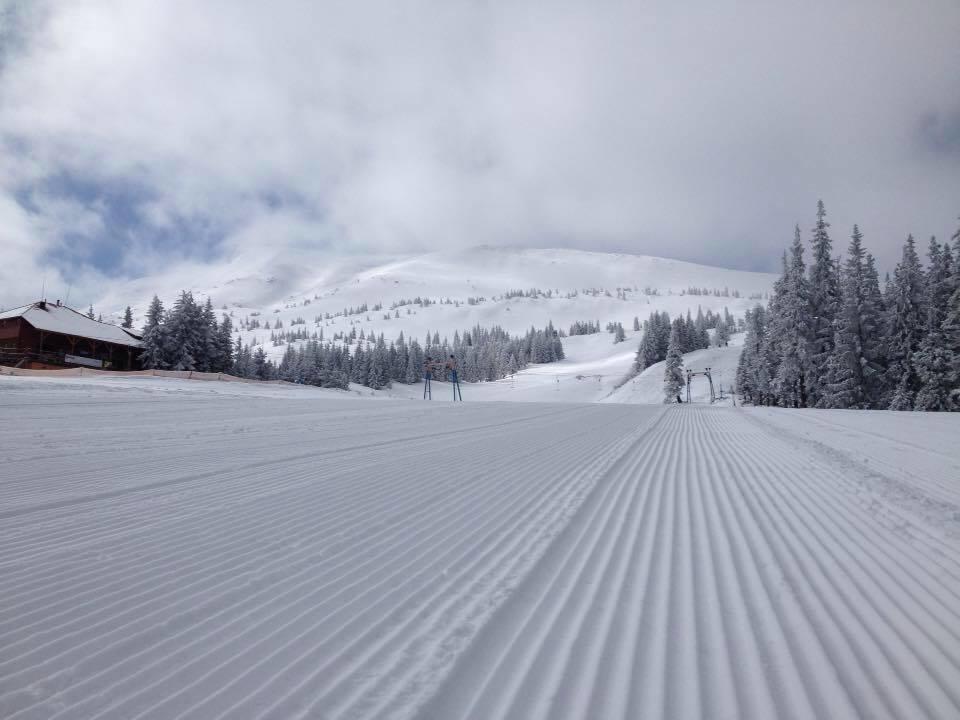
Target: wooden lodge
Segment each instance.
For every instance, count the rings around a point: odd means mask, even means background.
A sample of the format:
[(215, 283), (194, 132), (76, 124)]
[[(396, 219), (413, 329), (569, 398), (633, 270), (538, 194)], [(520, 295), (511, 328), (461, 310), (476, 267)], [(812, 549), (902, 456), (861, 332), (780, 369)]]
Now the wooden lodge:
[(140, 338), (131, 330), (91, 319), (79, 312), (60, 304), (41, 301), (0, 313), (0, 364), (31, 369), (58, 369), (76, 367), (86, 367), (109, 370), (139, 370), (138, 357), (141, 345)]

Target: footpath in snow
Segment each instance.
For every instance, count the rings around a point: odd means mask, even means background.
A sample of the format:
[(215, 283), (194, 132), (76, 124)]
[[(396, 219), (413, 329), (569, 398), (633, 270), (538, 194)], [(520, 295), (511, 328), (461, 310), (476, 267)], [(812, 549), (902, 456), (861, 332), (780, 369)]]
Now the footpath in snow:
[(0, 709), (2, 718), (545, 718), (955, 718), (960, 714), (960, 453), (956, 416), (870, 413), (595, 404), (364, 402), (291, 387), (292, 397), (162, 392), (2, 378), (0, 386)]

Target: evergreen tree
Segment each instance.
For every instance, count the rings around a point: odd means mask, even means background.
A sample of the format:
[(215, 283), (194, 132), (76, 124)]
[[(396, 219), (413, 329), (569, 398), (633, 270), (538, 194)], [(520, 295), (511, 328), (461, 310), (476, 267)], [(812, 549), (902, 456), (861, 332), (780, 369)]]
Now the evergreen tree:
[(678, 318), (673, 325), (669, 339), (664, 374), (664, 403), (671, 403), (678, 399), (684, 384), (682, 348), (682, 319)]
[(125, 310), (124, 317), (121, 327), (127, 329), (133, 329), (133, 319), (131, 307), (128, 305)]
[(729, 326), (724, 320), (718, 323), (714, 337), (714, 342), (717, 347), (724, 347), (729, 344), (730, 336), (730, 330)]
[(776, 294), (776, 303), (771, 305), (770, 330), (768, 336), (769, 349), (779, 360), (771, 385), (778, 404), (787, 407), (806, 407), (808, 402), (806, 379), (809, 375), (809, 343), (811, 323), (809, 299), (809, 285), (806, 278), (800, 230), (797, 225), (790, 256)]
[(96, 317), (92, 304), (91, 304), (86, 315), (89, 319), (94, 320)]
[(263, 380), (267, 380), (271, 379), (270, 367), (264, 350), (262, 346), (258, 346), (256, 350), (253, 354), (253, 364), (254, 370), (253, 375), (256, 379)]
[(217, 355), (216, 353), (217, 364), (214, 371), (225, 373), (231, 373), (233, 369), (233, 364), (232, 321), (228, 315), (223, 314), (217, 333)]
[(949, 350), (953, 359), (949, 375), (949, 380), (951, 388), (951, 410), (960, 410), (960, 228), (953, 237), (954, 242), (953, 261), (953, 291), (948, 302), (948, 307), (942, 327), (945, 345)]
[(152, 300), (147, 311), (145, 324), (142, 333), (142, 351), (139, 358), (142, 367), (146, 369), (164, 369), (168, 368), (166, 334), (164, 326), (164, 306), (156, 294)]
[(710, 339), (706, 319), (702, 311), (702, 307), (698, 306), (698, 312), (694, 324), (696, 344), (696, 349), (704, 349), (710, 347)]
[(689, 308), (685, 318), (681, 318), (680, 330), (681, 336), (681, 352), (686, 353), (698, 349), (698, 341), (694, 324)]
[(916, 370), (915, 357), (923, 337), (926, 319), (924, 275), (915, 247), (915, 242), (911, 234), (904, 245), (902, 259), (895, 270), (891, 285), (886, 338), (886, 353), (888, 360), (887, 379), (893, 393), (889, 403), (889, 410), (911, 410), (914, 406), (916, 395), (923, 383)]
[(412, 384), (418, 382), (421, 378), (421, 369), (425, 360), (424, 355), (417, 340), (412, 340), (409, 346), (408, 351), (406, 370), (404, 379), (407, 384)]
[(652, 336), (650, 320), (644, 321), (644, 331), (635, 356), (634, 365), (634, 372), (639, 373), (648, 367), (658, 362), (655, 344), (655, 341)]
[(745, 315), (746, 335), (736, 371), (736, 383), (737, 391), (745, 401), (757, 405), (764, 405), (772, 402), (770, 383), (770, 374), (766, 356), (767, 341), (766, 336), (766, 312), (762, 306), (758, 305), (752, 310), (748, 310)]
[(811, 332), (807, 371), (807, 390), (810, 405), (818, 404), (825, 389), (827, 367), (833, 348), (836, 318), (839, 310), (840, 292), (837, 269), (832, 256), (832, 242), (828, 232), (829, 224), (825, 219), (826, 214), (823, 202), (818, 200), (817, 221), (813, 231), (812, 256), (809, 279), (809, 314), (811, 322)]
[(918, 410), (945, 411), (955, 409), (952, 394), (956, 386), (952, 370), (955, 363), (955, 357), (949, 341), (945, 322), (950, 310), (950, 303), (954, 290), (954, 262), (949, 245), (940, 246), (935, 239), (931, 238), (928, 256), (931, 262), (926, 276), (926, 333), (913, 360), (922, 385), (916, 395), (914, 408)]
[(388, 354), (383, 336), (381, 335), (377, 341), (375, 346), (370, 353), (370, 362), (366, 385), (373, 389), (382, 389), (390, 386), (390, 371), (388, 359)]
[(218, 341), (218, 329), (215, 314), (210, 297), (207, 297), (204, 307), (198, 314), (199, 354), (197, 358), (197, 369), (204, 372), (216, 372), (220, 364), (219, 358), (220, 348)]
[(834, 344), (827, 368), (827, 381), (818, 402), (819, 407), (846, 408), (871, 408), (879, 402), (879, 385), (882, 375), (879, 336), (881, 329), (881, 313), (879, 285), (872, 258), (868, 256), (862, 245), (862, 235), (855, 224), (842, 277), (841, 308), (836, 323)]
[(617, 322), (614, 332), (614, 344), (617, 344), (626, 340), (625, 331), (621, 323)]
[(955, 411), (960, 410), (960, 285), (951, 296), (947, 314), (942, 327), (945, 345), (949, 350), (952, 361), (948, 374), (947, 381), (950, 387), (950, 409)]
[(182, 291), (167, 319), (166, 324), (170, 350), (170, 365), (173, 370), (196, 370), (197, 357), (201, 357), (204, 350), (204, 340), (198, 321), (200, 314), (191, 293), (187, 291)]
[(298, 354), (292, 345), (288, 345), (278, 367), (278, 375), (279, 379), (291, 382), (297, 382), (297, 374)]
[(635, 357), (634, 368), (637, 373), (641, 372), (646, 368), (665, 359), (667, 351), (671, 329), (671, 323), (669, 315), (665, 312), (653, 312), (644, 323), (644, 332)]

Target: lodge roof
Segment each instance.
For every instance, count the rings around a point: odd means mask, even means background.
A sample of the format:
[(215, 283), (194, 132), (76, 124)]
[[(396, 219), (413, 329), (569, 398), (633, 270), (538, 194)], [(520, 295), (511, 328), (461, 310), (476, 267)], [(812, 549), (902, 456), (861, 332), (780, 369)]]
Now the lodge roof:
[(90, 319), (85, 315), (68, 307), (45, 301), (40, 301), (6, 311), (0, 312), (0, 320), (15, 318), (22, 318), (37, 330), (90, 339), (120, 345), (135, 347), (141, 347), (140, 337), (131, 331), (111, 324)]

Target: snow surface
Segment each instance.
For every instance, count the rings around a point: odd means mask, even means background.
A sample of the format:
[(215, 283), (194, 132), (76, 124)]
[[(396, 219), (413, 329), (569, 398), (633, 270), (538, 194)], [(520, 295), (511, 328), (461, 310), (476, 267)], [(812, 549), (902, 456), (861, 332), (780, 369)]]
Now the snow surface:
[(960, 716), (960, 427), (956, 415), (617, 404), (369, 401), (355, 395), (309, 388), (142, 378), (43, 379), (0, 376), (0, 718), (516, 718), (954, 718)]

